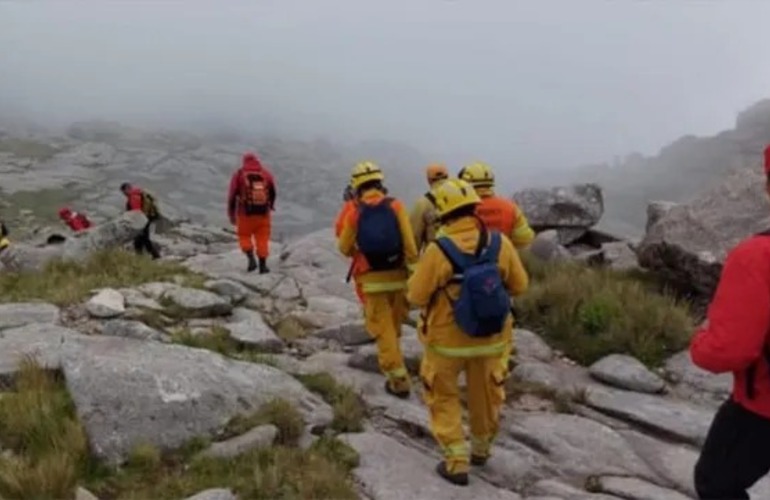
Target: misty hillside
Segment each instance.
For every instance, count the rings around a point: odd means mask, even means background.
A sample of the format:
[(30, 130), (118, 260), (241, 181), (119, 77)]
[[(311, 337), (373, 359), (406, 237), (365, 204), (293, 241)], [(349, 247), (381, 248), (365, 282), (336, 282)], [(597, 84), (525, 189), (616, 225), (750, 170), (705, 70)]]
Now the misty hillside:
[(633, 154), (614, 164), (607, 163), (584, 166), (568, 172), (569, 180), (582, 182), (591, 181), (599, 183), (604, 189), (606, 210), (602, 225), (609, 231), (628, 236), (635, 236), (643, 233), (646, 220), (646, 208), (649, 200), (685, 201), (720, 182), (722, 176), (732, 169), (755, 167), (764, 147), (770, 140), (770, 100), (762, 100), (738, 114), (734, 128), (710, 137), (685, 136), (662, 148), (657, 156), (649, 157)]
[(53, 132), (34, 126), (0, 122), (0, 214), (20, 231), (26, 231), (43, 223), (55, 223), (57, 209), (65, 205), (85, 211), (97, 222), (122, 211), (123, 199), (117, 187), (126, 180), (147, 188), (160, 199), (162, 212), (173, 219), (188, 218), (200, 223), (227, 225), (225, 202), (229, 180), (244, 151), (255, 150), (277, 177), (279, 197), (276, 213), (276, 237), (296, 236), (321, 227), (328, 227), (341, 202), (342, 191), (354, 162), (372, 158), (385, 169), (388, 185), (395, 194), (410, 200), (423, 191), (422, 172), (425, 161), (416, 150), (397, 143), (381, 142), (341, 146), (325, 140), (305, 141), (264, 135), (251, 140), (229, 129), (200, 135), (178, 131), (152, 131), (133, 128), (113, 122), (78, 122), (61, 131)]

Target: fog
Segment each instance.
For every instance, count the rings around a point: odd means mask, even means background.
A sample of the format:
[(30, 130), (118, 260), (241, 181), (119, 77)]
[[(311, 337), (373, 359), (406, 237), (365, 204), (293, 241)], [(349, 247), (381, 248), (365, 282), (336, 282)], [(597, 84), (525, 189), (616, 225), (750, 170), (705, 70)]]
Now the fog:
[(318, 0), (130, 2), (21, 1), (0, 3), (0, 115), (8, 112), (53, 124), (95, 118), (180, 127), (220, 125), (285, 134), (324, 136), (342, 141), (372, 138), (407, 142), (453, 165), (477, 157), (518, 172), (577, 165), (635, 151), (650, 153), (684, 133), (709, 134), (732, 126), (737, 111), (770, 94), (766, 20), (770, 15), (770, 2), (753, 1), (493, 0)]

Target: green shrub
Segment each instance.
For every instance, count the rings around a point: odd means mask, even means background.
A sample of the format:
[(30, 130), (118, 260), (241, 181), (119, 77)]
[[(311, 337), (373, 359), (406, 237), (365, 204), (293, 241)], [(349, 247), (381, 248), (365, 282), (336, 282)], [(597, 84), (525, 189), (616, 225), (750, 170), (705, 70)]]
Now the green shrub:
[(328, 403), (333, 407), (334, 417), (332, 424), (332, 429), (338, 432), (361, 432), (363, 428), (363, 423), (366, 416), (366, 408), (361, 398), (351, 387), (337, 383), (333, 376), (327, 372), (296, 376), (300, 381), (310, 390), (320, 395)]
[(647, 280), (639, 280), (637, 273), (616, 271), (606, 268), (596, 268), (573, 262), (545, 263), (530, 255), (522, 254), (531, 279), (530, 288), (524, 296), (516, 299), (517, 318), (519, 326), (537, 331), (553, 346), (580, 363), (589, 364), (610, 353), (626, 353), (651, 366), (658, 366), (667, 356), (687, 346), (694, 325), (687, 305), (677, 300), (670, 294), (658, 292), (654, 284)]

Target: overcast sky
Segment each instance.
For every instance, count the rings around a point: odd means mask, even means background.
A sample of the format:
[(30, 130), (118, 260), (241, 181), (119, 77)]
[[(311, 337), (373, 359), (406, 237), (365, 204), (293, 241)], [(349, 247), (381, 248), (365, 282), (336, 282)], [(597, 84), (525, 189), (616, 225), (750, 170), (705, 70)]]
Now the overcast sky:
[(445, 153), (447, 162), (456, 163), (475, 157), (517, 168), (576, 165), (634, 151), (650, 153), (685, 133), (710, 134), (733, 125), (736, 112), (770, 94), (769, 36), (770, 0), (655, 0), (301, 0), (92, 2), (0, 0), (0, 109), (25, 113), (39, 120), (70, 120), (90, 118), (177, 123), (258, 123), (264, 127), (352, 139), (361, 137), (403, 140), (428, 151)]

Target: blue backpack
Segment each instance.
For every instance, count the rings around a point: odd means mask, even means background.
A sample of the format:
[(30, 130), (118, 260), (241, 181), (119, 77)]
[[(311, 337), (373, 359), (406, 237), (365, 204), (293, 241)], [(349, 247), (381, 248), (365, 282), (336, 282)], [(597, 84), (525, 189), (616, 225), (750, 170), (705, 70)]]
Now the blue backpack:
[(468, 254), (461, 251), (449, 237), (441, 237), (436, 240), (439, 247), (451, 263), (455, 274), (449, 283), (458, 282), (461, 287), (458, 299), (452, 303), (455, 320), (461, 330), (471, 337), (487, 337), (501, 332), (511, 310), (511, 299), (504, 285), (497, 265), (501, 244), (501, 234), (496, 231), (489, 232), (489, 244), (484, 245), (487, 233), (482, 230), (475, 254)]
[(387, 197), (375, 204), (358, 203), (358, 215), (359, 213), (356, 241), (358, 249), (365, 257), (372, 271), (377, 271), (398, 269), (404, 266), (403, 244), (400, 226), (397, 216), (391, 205), (394, 199)]

